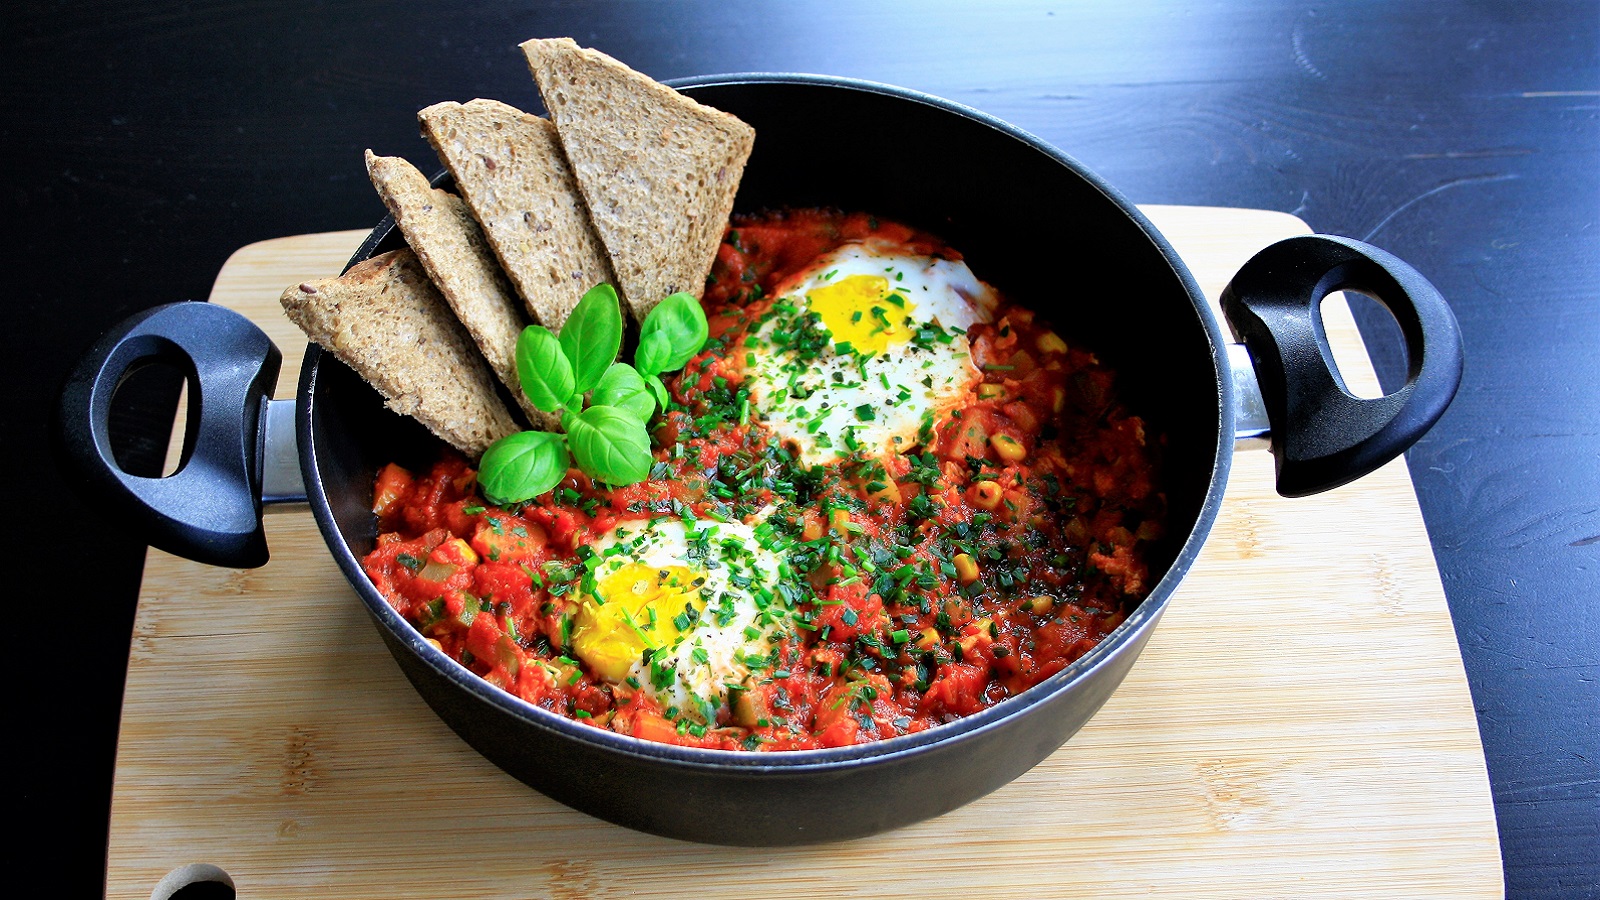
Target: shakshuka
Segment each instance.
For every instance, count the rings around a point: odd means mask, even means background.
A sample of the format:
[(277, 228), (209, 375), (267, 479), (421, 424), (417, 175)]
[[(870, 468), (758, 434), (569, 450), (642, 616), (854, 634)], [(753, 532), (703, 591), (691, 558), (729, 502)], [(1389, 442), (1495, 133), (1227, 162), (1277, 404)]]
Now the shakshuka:
[(1035, 685), (1090, 651), (1149, 592), (1149, 550), (1162, 533), (1166, 507), (1157, 472), (1162, 440), (1120, 402), (1114, 372), (1028, 310), (973, 276), (960, 254), (931, 235), (870, 216), (821, 210), (787, 210), (736, 218), (726, 234), (703, 299), (712, 338), (683, 371), (667, 379), (672, 403), (652, 421), (654, 464), (648, 480), (616, 489), (593, 482), (574, 467), (556, 489), (525, 503), (497, 506), (483, 499), (468, 461), (449, 453), (424, 472), (388, 465), (378, 475), (374, 507), (382, 533), (364, 568), (393, 607), (450, 658), (525, 701), (599, 728), (658, 742), (731, 750), (775, 751), (851, 745), (921, 731), (982, 710)]

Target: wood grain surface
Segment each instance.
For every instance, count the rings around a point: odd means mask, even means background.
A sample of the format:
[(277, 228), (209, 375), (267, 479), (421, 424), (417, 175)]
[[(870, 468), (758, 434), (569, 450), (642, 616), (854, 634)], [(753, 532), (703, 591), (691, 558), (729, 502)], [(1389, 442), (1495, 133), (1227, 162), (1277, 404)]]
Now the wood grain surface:
[[(489, 765), (436, 719), (401, 675), (303, 509), (269, 515), (272, 563), (251, 572), (208, 568), (152, 550), (147, 561), (128, 673), (110, 825), (107, 896), (149, 898), (188, 878), (231, 879), (240, 897), (687, 897), (820, 896), (1501, 897), (1499, 844), (1477, 726), (1443, 592), (1406, 468), (1399, 461), (1331, 493), (1290, 502), (1273, 493), (1270, 455), (1240, 453), (1217, 526), (1131, 675), (1096, 718), (1056, 754), (1005, 789), (937, 819), (866, 840), (804, 848), (751, 850), (703, 846), (639, 834), (582, 815), (545, 798)], [(364, 230), (270, 240), (238, 250), (222, 269), (211, 297), (256, 319), (285, 351), (278, 396), (293, 394), (304, 339), (278, 313), (276, 298), (286, 284), (338, 272)], [(1145, 207), (1183, 256), (1212, 302), (1230, 274), (1255, 250), (1306, 227), (1285, 213), (1190, 207)], [(1376, 384), (1343, 303), (1323, 305), (1345, 380), (1370, 393)]]

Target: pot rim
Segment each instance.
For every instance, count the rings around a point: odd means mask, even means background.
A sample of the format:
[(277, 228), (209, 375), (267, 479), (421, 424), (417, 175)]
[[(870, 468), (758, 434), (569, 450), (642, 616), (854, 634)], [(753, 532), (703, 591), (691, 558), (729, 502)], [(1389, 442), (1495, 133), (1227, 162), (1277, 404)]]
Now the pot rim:
[[(424, 663), (475, 698), (538, 730), (556, 733), (613, 754), (676, 764), (702, 771), (800, 773), (854, 768), (880, 760), (904, 758), (964, 743), (1052, 699), (1135, 645), (1134, 636), (1154, 627), (1174, 590), (1198, 555), (1214, 523), (1230, 471), (1234, 442), (1235, 395), (1225, 338), (1191, 272), (1164, 237), (1133, 203), (1086, 166), (1041, 138), (977, 109), (916, 90), (861, 79), (802, 73), (746, 72), (685, 77), (664, 82), (675, 89), (763, 84), (809, 86), (880, 95), (912, 102), (956, 115), (1003, 134), (1052, 159), (1095, 188), (1127, 216), (1161, 254), (1187, 294), (1208, 340), (1218, 398), (1217, 436), (1211, 479), (1187, 537), (1155, 586), (1127, 618), (1091, 651), (1040, 683), (975, 714), (916, 733), (847, 747), (769, 752), (712, 749), (663, 744), (586, 725), (537, 706), (496, 687), (428, 644), (381, 596), (337, 528), (314, 450), (314, 398), (323, 350), (314, 343), (308, 345), (297, 395), (295, 418), (301, 466), (310, 505), (326, 544), (345, 576), (375, 619)], [(349, 265), (370, 257), (395, 228), (393, 216), (385, 217), (358, 248)]]

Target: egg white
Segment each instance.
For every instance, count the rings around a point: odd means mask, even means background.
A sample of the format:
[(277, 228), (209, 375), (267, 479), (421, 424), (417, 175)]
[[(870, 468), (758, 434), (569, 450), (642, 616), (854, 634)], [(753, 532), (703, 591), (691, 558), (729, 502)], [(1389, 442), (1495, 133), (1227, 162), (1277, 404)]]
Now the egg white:
[[(729, 685), (743, 685), (753, 674), (748, 661), (769, 656), (777, 640), (789, 631), (788, 607), (776, 595), (782, 566), (779, 556), (751, 526), (738, 522), (697, 521), (688, 523), (675, 519), (657, 519), (649, 522), (624, 522), (591, 544), (598, 563), (585, 583), (583, 603), (595, 603), (593, 593), (613, 575), (633, 563), (653, 568), (686, 567), (700, 583), (699, 595), (706, 603), (698, 622), (654, 652), (655, 667), (643, 659), (643, 649), (629, 672), (643, 693), (655, 698), (665, 711), (675, 709), (680, 716), (708, 724), (727, 702)], [(670, 674), (669, 684), (659, 682)]]
[[(961, 403), (982, 375), (973, 363), (965, 331), (976, 323), (989, 321), (998, 298), (992, 288), (977, 279), (963, 262), (917, 255), (883, 241), (847, 243), (780, 285), (772, 309), (744, 340), (745, 381), (753, 407), (780, 438), (793, 444), (805, 466), (832, 463), (860, 448), (874, 454), (906, 450), (918, 444), (920, 433)], [(888, 291), (882, 300), (858, 299), (854, 290), (843, 293), (850, 298), (841, 306), (838, 287), (855, 277), (854, 286), (879, 277)], [(863, 347), (840, 336), (847, 334), (877, 345)], [(830, 287), (832, 300), (826, 305), (818, 301)]]

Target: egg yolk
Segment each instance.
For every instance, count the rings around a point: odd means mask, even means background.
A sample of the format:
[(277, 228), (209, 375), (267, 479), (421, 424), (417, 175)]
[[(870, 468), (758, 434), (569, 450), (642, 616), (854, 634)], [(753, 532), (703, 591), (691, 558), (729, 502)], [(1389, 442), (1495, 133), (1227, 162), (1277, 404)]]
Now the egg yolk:
[(597, 677), (613, 682), (621, 682), (646, 651), (672, 646), (698, 622), (705, 605), (699, 590), (704, 579), (685, 566), (651, 566), (629, 562), (597, 583), (595, 597), (586, 598), (574, 619), (573, 650)]
[(908, 342), (912, 333), (910, 317), (916, 306), (905, 295), (891, 290), (889, 280), (882, 275), (851, 275), (835, 283), (811, 290), (806, 296), (810, 310), (817, 313), (837, 344), (848, 344), (859, 353), (883, 353), (890, 345)]

